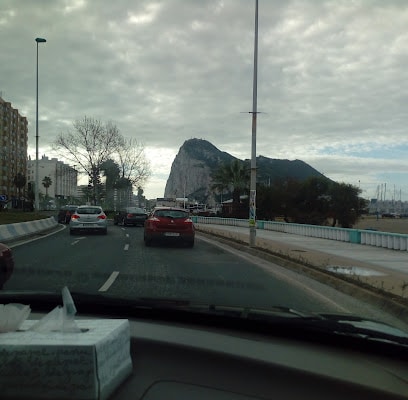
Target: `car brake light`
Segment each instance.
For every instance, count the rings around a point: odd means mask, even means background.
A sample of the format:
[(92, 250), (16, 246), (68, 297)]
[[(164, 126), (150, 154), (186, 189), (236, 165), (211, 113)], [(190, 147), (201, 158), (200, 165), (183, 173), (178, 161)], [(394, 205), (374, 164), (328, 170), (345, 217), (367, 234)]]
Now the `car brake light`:
[(153, 217), (149, 218), (149, 221), (153, 221), (156, 222), (160, 221), (160, 219), (156, 217)]
[(192, 223), (193, 221), (189, 218), (188, 218), (183, 222), (188, 223)]
[(72, 214), (71, 219), (76, 220), (74, 219), (78, 219), (81, 217), (78, 215), (73, 215)]
[(103, 215), (100, 215), (96, 218), (101, 219), (106, 219), (106, 215), (102, 214)]
[(0, 257), (5, 258), (10, 258), (12, 257), (12, 253), (10, 249), (6, 249), (2, 251)]

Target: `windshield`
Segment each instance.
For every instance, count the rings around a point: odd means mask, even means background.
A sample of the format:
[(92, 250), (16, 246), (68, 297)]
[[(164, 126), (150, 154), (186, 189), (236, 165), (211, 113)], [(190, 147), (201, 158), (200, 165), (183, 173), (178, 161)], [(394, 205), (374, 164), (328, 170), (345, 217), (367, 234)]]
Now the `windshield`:
[(406, 99), (408, 2), (362, 0), (353, 2), (260, 0), (257, 15), (254, 0), (205, 1), (183, 0), (131, 1), (86, 0), (82, 1), (27, 1), (3, 0), (0, 15), (1, 42), (0, 85), (0, 241), (11, 248), (14, 260), (13, 272), (3, 273), (3, 292), (59, 293), (65, 285), (73, 294), (138, 303), (142, 299), (156, 304), (257, 309), (309, 315), (338, 314), (380, 321), (407, 331), (408, 281), (408, 217), (407, 162), (408, 156)]

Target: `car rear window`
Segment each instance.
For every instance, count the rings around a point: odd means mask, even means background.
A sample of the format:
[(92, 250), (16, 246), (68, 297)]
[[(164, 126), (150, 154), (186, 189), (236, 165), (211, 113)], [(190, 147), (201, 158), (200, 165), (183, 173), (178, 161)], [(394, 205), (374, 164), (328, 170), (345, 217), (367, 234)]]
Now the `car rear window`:
[(133, 213), (144, 214), (144, 210), (143, 209), (134, 207), (135, 208), (128, 208), (127, 211), (129, 213)]
[(189, 213), (181, 210), (158, 210), (156, 211), (155, 211), (154, 215), (158, 217), (177, 218), (187, 218), (189, 217)]
[(74, 211), (79, 207), (71, 206), (63, 206), (62, 208), (61, 206), (60, 212), (65, 211)]
[(78, 214), (99, 214), (103, 211), (99, 208), (78, 208), (77, 211)]

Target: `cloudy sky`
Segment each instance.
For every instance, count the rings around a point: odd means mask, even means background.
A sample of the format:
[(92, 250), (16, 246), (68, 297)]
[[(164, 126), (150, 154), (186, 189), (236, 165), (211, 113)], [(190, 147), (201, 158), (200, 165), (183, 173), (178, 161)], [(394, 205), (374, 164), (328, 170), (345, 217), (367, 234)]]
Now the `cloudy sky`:
[[(47, 42), (39, 45), (39, 115), (40, 155), (56, 156), (49, 150), (57, 134), (71, 129), (73, 120), (88, 116), (115, 123), (124, 136), (135, 138), (145, 146), (153, 173), (145, 188), (147, 198), (162, 197), (172, 162), (183, 142), (191, 138), (202, 138), (239, 158), (251, 158), (251, 121), (252, 99), (255, 0), (106, 0), (1, 0), (0, 13), (0, 95), (29, 119), (29, 153), (35, 158), (35, 105), (36, 37), (46, 38)], [(333, 180), (359, 185), (365, 198), (376, 197), (378, 187), (387, 185), (386, 198), (408, 200), (408, 2), (404, 0), (337, 0), (329, 1), (309, 0), (297, 1), (259, 0), (258, 112), (257, 154), (273, 158), (303, 160)]]

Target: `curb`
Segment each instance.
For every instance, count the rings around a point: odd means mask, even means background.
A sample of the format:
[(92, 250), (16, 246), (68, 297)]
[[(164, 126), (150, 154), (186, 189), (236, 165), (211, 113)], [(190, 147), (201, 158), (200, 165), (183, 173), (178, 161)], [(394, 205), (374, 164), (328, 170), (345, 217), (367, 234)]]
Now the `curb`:
[(313, 279), (331, 287), (343, 293), (369, 303), (389, 313), (407, 323), (408, 323), (408, 301), (403, 298), (399, 298), (389, 293), (376, 288), (369, 285), (322, 269), (318, 266), (292, 258), (288, 255), (287, 256), (261, 247), (251, 247), (238, 236), (230, 232), (225, 232), (214, 229), (206, 229), (196, 225), (196, 230), (201, 234), (210, 238), (215, 236), (221, 242), (236, 249), (277, 264), (280, 266), (308, 276)]
[(6, 243), (12, 241), (16, 240), (38, 233), (51, 229), (58, 225), (58, 224), (54, 217), (49, 217), (39, 220), (9, 224), (4, 225), (0, 225), (0, 242)]

